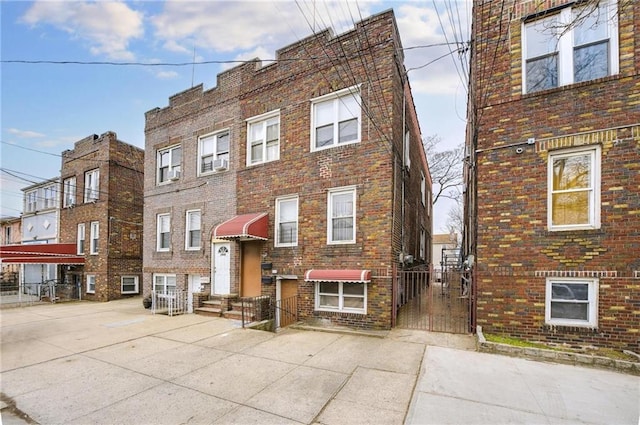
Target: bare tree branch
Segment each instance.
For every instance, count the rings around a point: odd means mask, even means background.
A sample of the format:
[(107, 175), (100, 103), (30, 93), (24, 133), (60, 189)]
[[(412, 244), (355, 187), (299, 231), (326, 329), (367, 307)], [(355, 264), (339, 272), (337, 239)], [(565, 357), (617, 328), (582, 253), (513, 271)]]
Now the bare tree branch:
[(427, 136), (423, 141), (423, 145), (429, 164), (429, 168), (433, 183), (433, 205), (441, 198), (446, 198), (455, 199), (455, 194), (459, 189), (462, 184), (462, 162), (464, 154), (464, 146), (461, 144), (454, 148), (449, 150), (441, 151), (436, 150), (437, 145), (441, 142), (441, 138), (437, 135)]

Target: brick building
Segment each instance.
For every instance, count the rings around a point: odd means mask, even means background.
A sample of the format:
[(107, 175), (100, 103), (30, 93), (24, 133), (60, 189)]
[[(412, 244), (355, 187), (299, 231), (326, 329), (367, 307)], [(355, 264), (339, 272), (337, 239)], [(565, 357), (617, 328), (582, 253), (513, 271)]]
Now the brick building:
[(485, 332), (552, 343), (640, 350), (640, 34), (640, 3), (610, 0), (597, 2), (510, 0), (475, 2), (473, 17), (473, 44), (466, 168), (466, 226), (463, 239), (464, 253), (473, 256), (477, 299), (477, 322)]
[(210, 296), (248, 297), (266, 295), (279, 300), (294, 298), (299, 319), (367, 328), (390, 328), (393, 308), (392, 268), (394, 264), (430, 267), (432, 219), (429, 198), (431, 182), (421, 141), (421, 135), (403, 63), (403, 52), (392, 10), (364, 20), (342, 35), (322, 31), (279, 50), (273, 63), (263, 65), (258, 59), (219, 73), (216, 87), (204, 92), (201, 85), (170, 97), (168, 107), (154, 109), (146, 113), (144, 292), (176, 290), (201, 291)]
[(60, 243), (75, 245), (77, 255), (84, 258), (84, 264), (67, 265), (63, 267), (63, 282), (77, 284), (81, 289), (81, 299), (106, 301), (139, 294), (142, 274), (142, 228), (144, 151), (117, 139), (116, 132), (106, 132), (100, 136), (92, 135), (76, 142), (73, 149), (62, 152), (60, 215)]
[[(22, 221), (21, 217), (4, 217), (0, 220), (1, 236), (1, 245), (13, 245), (20, 244), (22, 240)], [(2, 262), (0, 273), (0, 281), (15, 286), (19, 283), (21, 266), (19, 264)]]

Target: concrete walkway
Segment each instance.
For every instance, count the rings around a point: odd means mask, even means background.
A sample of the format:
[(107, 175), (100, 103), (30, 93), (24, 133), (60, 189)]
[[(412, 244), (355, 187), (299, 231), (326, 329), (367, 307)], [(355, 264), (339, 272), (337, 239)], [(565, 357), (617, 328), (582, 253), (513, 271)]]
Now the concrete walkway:
[(390, 331), (385, 338), (290, 329), (276, 334), (239, 328), (238, 322), (195, 315), (171, 317), (150, 314), (137, 298), (106, 303), (76, 302), (0, 310), (2, 423), (79, 424), (210, 424), (366, 424), (489, 423), (539, 423), (638, 424), (638, 377), (610, 372), (534, 362), (468, 351), (474, 347), (473, 337), (398, 330)]

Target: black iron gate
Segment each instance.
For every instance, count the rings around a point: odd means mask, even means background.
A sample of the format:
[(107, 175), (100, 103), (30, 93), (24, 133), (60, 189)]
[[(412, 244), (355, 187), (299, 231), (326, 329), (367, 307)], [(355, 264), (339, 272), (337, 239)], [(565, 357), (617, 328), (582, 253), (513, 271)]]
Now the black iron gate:
[(395, 326), (400, 328), (417, 329), (439, 332), (460, 333), (472, 333), (472, 285), (470, 272), (454, 268), (443, 270), (439, 279), (430, 279), (431, 275), (427, 270), (406, 270), (394, 272), (394, 292), (396, 296), (396, 305)]

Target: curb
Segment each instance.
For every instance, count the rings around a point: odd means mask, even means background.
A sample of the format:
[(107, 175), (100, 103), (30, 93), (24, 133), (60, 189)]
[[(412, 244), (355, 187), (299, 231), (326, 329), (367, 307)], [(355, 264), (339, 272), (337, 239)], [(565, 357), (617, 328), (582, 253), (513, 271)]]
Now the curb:
[(635, 362), (613, 359), (607, 357), (588, 355), (576, 353), (529, 347), (518, 347), (500, 343), (496, 343), (487, 341), (482, 332), (481, 326), (477, 326), (477, 338), (476, 343), (477, 351), (480, 352), (518, 357), (539, 361), (549, 361), (558, 363), (597, 368), (610, 370), (622, 373), (640, 376), (640, 362)]

